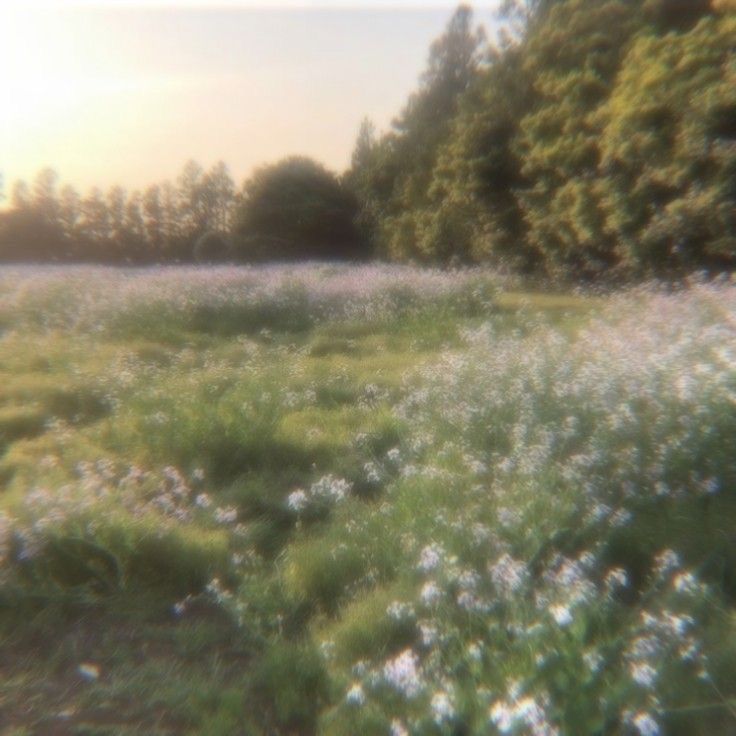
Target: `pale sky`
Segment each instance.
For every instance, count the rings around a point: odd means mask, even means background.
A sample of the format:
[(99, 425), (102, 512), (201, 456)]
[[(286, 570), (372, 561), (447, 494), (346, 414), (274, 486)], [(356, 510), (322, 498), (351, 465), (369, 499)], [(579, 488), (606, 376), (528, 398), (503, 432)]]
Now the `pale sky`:
[[(176, 176), (188, 157), (206, 166), (224, 159), (238, 183), (256, 166), (294, 153), (312, 156), (338, 172), (347, 165), (360, 121), (366, 115), (384, 129), (401, 108), (425, 65), (429, 44), (442, 31), (454, 7), (445, 0), (397, 3), (379, 0), (361, 4), (339, 0), (280, 0), (276, 2), (186, 2), (101, 0), (71, 3), (30, 0), (16, 3), (0, 0), (0, 170), (7, 184), (18, 178), (31, 179), (42, 166), (54, 166), (64, 180), (84, 190), (94, 184), (106, 187), (117, 182), (131, 189)], [(490, 31), (494, 24), (494, 2), (474, 3), (477, 18)]]

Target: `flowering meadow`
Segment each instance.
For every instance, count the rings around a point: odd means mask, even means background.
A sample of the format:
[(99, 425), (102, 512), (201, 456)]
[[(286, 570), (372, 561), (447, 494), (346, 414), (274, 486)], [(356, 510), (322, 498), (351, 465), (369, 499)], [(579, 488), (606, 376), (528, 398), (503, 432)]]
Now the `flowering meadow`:
[(0, 734), (231, 734), (621, 736), (736, 734), (736, 367), (736, 288), (730, 282), (693, 282), (675, 289), (649, 285), (606, 296), (521, 293), (509, 282), (482, 271), (441, 272), (391, 266), (322, 266), (127, 270), (19, 267), (0, 271), (0, 671)]

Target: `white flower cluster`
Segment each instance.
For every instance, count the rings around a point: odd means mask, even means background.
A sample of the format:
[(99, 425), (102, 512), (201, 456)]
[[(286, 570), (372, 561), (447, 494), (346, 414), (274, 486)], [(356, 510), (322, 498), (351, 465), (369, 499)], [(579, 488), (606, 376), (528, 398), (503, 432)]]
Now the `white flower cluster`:
[[(284, 265), (211, 267), (206, 269), (182, 266), (122, 270), (95, 266), (64, 267), (22, 266), (5, 267), (0, 275), (0, 309), (14, 328), (42, 325), (48, 329), (72, 329), (98, 332), (140, 315), (151, 313), (185, 323), (203, 312), (251, 315), (274, 314), (302, 321), (345, 319), (372, 321), (394, 316), (398, 312), (415, 312), (441, 302), (465, 309), (472, 306), (490, 311), (500, 277), (487, 271), (475, 269), (454, 272), (397, 265), (340, 266), (333, 264)], [(48, 294), (64, 294), (50, 311)]]
[(287, 496), (286, 504), (289, 510), (299, 513), (314, 505), (320, 506), (331, 505), (341, 502), (348, 496), (352, 489), (352, 484), (344, 479), (328, 474), (311, 484), (308, 490), (296, 489)]
[(419, 667), (418, 656), (410, 649), (406, 649), (394, 658), (386, 662), (382, 672), (384, 681), (407, 698), (414, 698), (421, 692), (424, 686)]
[(490, 720), (503, 735), (522, 731), (532, 736), (556, 736), (560, 733), (557, 728), (550, 724), (546, 711), (549, 705), (549, 698), (545, 693), (537, 697), (523, 696), (519, 691), (518, 685), (512, 685), (506, 699), (497, 701), (490, 710)]

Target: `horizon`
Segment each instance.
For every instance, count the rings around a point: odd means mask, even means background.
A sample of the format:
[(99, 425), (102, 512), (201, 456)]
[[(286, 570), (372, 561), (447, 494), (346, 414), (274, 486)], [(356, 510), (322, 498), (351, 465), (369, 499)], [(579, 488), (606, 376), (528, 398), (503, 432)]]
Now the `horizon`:
[[(442, 32), (456, 4), (433, 2), (367, 5), (341, 2), (218, 3), (194, 2), (182, 4), (150, 0), (146, 3), (62, 3), (51, 8), (45, 2), (3, 6), (0, 17), (7, 16), (0, 30), (0, 67), (13, 72), (0, 79), (0, 97), (6, 110), (0, 122), (0, 170), (7, 190), (19, 178), (30, 182), (39, 170), (51, 166), (63, 181), (85, 192), (94, 185), (105, 189), (116, 183), (133, 190), (176, 177), (187, 160), (193, 159), (207, 167), (222, 159), (238, 185), (259, 166), (293, 155), (309, 156), (337, 173), (347, 167), (361, 120), (368, 116), (380, 131), (387, 129), (416, 85), (426, 63), (430, 42)], [(475, 6), (476, 19), (491, 37), (496, 27), (494, 3)]]

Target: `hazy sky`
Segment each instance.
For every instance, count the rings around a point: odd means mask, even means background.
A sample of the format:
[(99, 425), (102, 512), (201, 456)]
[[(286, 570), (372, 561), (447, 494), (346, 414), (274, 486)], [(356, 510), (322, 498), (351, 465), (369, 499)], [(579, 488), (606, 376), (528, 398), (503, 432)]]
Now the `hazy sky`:
[[(296, 153), (310, 155), (339, 171), (347, 164), (360, 120), (367, 114), (383, 129), (400, 109), (425, 64), (430, 41), (441, 33), (453, 9), (447, 2), (370, 2), (287, 0), (276, 2), (125, 2), (114, 0), (69, 4), (28, 0), (16, 5), (0, 0), (0, 169), (6, 181), (32, 177), (42, 166), (53, 165), (65, 180), (82, 188), (119, 183), (132, 188), (175, 176), (189, 157), (207, 166), (222, 158), (238, 182), (256, 165)], [(475, 3), (478, 18), (489, 29), (493, 26), (495, 2)]]

